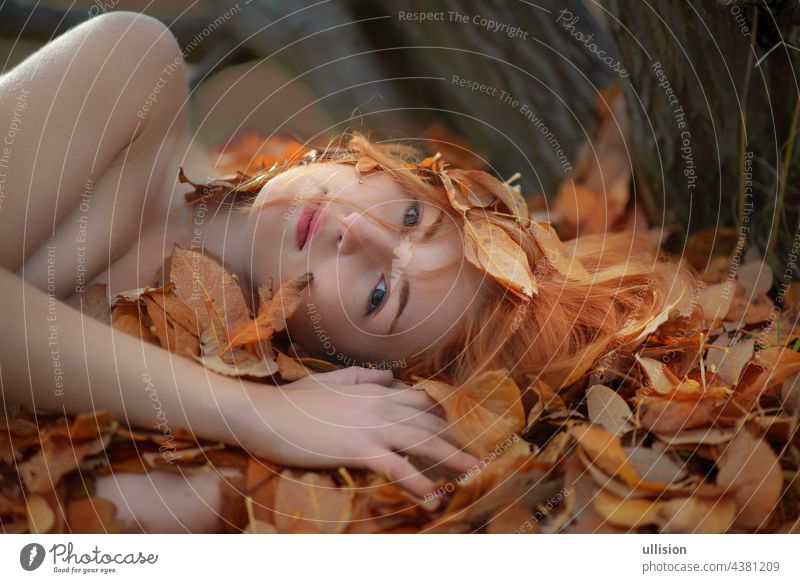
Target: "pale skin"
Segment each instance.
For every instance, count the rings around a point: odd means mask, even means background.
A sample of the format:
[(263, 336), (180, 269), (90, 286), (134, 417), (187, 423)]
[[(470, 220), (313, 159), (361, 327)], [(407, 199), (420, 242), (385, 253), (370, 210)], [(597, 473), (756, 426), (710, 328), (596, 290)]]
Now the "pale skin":
[[(454, 471), (467, 471), (479, 461), (459, 450), (429, 398), (422, 392), (395, 388), (391, 371), (352, 367), (307, 378), (276, 389), (214, 374), (191, 362), (117, 331), (80, 313), (76, 290), (94, 283), (107, 283), (111, 294), (148, 284), (175, 243), (191, 247), (198, 210), (183, 203), (187, 185), (177, 182), (178, 167), (197, 180), (217, 177), (211, 158), (193, 138), (188, 116), (186, 77), (182, 66), (173, 69), (164, 84), (164, 67), (181, 60), (180, 49), (168, 29), (155, 19), (129, 12), (104, 14), (67, 32), (0, 77), (0, 131), (14, 127), (11, 143), (0, 144), (0, 156), (4, 155), (0, 213), (0, 298), (0, 327), (11, 332), (0, 346), (0, 376), (4, 401), (71, 414), (106, 408), (131, 425), (150, 429), (158, 422), (142, 378), (148, 374), (169, 425), (186, 427), (202, 438), (243, 446), (253, 454), (281, 464), (311, 468), (368, 467), (422, 497), (434, 486), (403, 454), (411, 454)], [(254, 286), (311, 271), (316, 278), (306, 291), (306, 304), (291, 318), (289, 329), (296, 341), (324, 352), (310, 314), (317, 313), (336, 351), (350, 358), (377, 361), (408, 358), (451, 331), (476, 294), (481, 277), (462, 265), (458, 233), (428, 241), (414, 228), (431, 225), (441, 211), (427, 204), (411, 212), (412, 198), (378, 175), (359, 183), (351, 166), (324, 164), (287, 172), (266, 185), (257, 201), (296, 196), (299, 179), (312, 191), (324, 187), (330, 196), (316, 234), (299, 250), (295, 237), (296, 215), (277, 205), (249, 213), (223, 213), (199, 222), (203, 246), (236, 270), (241, 280)], [(219, 529), (219, 472), (190, 477), (115, 475), (98, 480), (98, 495), (112, 500), (126, 525), (147, 531), (210, 532)], [(345, 198), (409, 230), (401, 235), (336, 202)], [(389, 332), (399, 308), (402, 279), (409, 287), (405, 308)], [(401, 262), (392, 261), (401, 242), (414, 251)], [(442, 267), (430, 279), (414, 275)], [(155, 86), (160, 86), (155, 100), (148, 98)]]

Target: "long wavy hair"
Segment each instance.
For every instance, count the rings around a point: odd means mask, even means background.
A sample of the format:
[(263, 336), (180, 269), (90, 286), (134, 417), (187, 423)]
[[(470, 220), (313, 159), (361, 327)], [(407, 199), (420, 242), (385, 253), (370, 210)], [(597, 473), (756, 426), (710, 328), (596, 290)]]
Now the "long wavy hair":
[[(433, 378), (458, 385), (485, 370), (506, 369), (522, 389), (534, 382), (544, 382), (554, 389), (567, 386), (585, 374), (605, 354), (624, 344), (646, 327), (668, 306), (700, 285), (696, 273), (645, 237), (628, 233), (612, 233), (579, 237), (565, 243), (567, 250), (585, 267), (586, 275), (577, 279), (564, 277), (556, 270), (548, 267), (532, 235), (513, 218), (502, 213), (486, 213), (481, 209), (470, 209), (501, 228), (521, 247), (536, 272), (539, 293), (530, 298), (509, 292), (507, 287), (488, 276), (457, 328), (406, 360), (406, 367), (399, 373), (407, 377)], [(463, 226), (464, 216), (451, 206), (444, 188), (426, 178), (416, 165), (423, 157), (419, 150), (396, 142), (375, 143), (359, 133), (311, 152), (298, 149), (291, 158), (251, 177), (239, 173), (239, 183), (229, 191), (246, 209), (269, 179), (295, 165), (333, 162), (351, 164), (362, 174), (380, 172), (390, 177), (403, 189), (444, 210), (452, 219), (452, 224)]]

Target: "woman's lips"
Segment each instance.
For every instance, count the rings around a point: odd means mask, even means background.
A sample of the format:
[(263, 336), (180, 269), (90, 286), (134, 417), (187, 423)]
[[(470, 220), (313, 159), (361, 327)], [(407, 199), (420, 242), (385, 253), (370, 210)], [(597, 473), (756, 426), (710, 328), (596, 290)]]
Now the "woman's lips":
[(296, 241), (299, 249), (302, 250), (306, 243), (311, 240), (318, 231), (321, 223), (322, 213), (324, 206), (324, 201), (313, 201), (306, 204), (299, 215), (296, 225)]

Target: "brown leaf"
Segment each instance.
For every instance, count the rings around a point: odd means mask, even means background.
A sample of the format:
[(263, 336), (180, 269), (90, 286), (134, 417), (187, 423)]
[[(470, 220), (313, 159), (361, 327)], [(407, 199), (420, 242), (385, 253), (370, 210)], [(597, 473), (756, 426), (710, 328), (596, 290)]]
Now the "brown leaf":
[(173, 248), (170, 269), (170, 278), (175, 286), (174, 294), (194, 313), (200, 325), (201, 330), (213, 325), (227, 332), (235, 331), (250, 320), (250, 312), (245, 300), (237, 277), (226, 269), (216, 260), (200, 252), (182, 248), (177, 245)]
[(38, 495), (32, 495), (27, 498), (27, 512), (29, 528), (30, 533), (47, 533), (56, 525), (56, 514), (45, 497)]
[(153, 344), (160, 345), (159, 340), (142, 321), (139, 307), (134, 304), (122, 304), (114, 307), (111, 316), (111, 324), (114, 329), (139, 338), (144, 341)]
[[(618, 478), (631, 487), (657, 492), (669, 489), (672, 485), (672, 476), (669, 483), (664, 481), (665, 474), (654, 471), (652, 456), (648, 456), (648, 462), (644, 463), (638, 458), (625, 450), (622, 446), (619, 438), (596, 426), (583, 425), (572, 427), (569, 432), (577, 439), (580, 446), (587, 456), (589, 461), (609, 476)], [(672, 471), (667, 471), (666, 475), (674, 476)], [(669, 463), (668, 458), (663, 458), (663, 463)], [(639, 452), (644, 456), (648, 452)]]
[(519, 388), (505, 369), (483, 372), (458, 388), (438, 381), (424, 381), (421, 385), (428, 395), (444, 408), (448, 422), (452, 425), (452, 431), (462, 446), (475, 455), (484, 457), (494, 450), (497, 444), (523, 429), (526, 419)]
[(518, 220), (528, 220), (528, 214), (527, 203), (518, 190), (487, 173), (479, 170), (470, 170), (452, 169), (447, 171), (447, 174), (458, 187), (460, 192), (453, 195), (458, 198), (455, 208), (462, 210), (473, 207), (485, 208), (499, 201), (504, 206), (506, 211)]
[(636, 359), (644, 371), (649, 382), (647, 385), (660, 394), (667, 394), (675, 390), (680, 384), (680, 379), (677, 379), (667, 366), (661, 361), (645, 357), (640, 357), (637, 353)]
[(751, 297), (758, 294), (765, 294), (772, 288), (773, 282), (773, 275), (772, 270), (768, 264), (762, 260), (747, 261), (740, 265), (736, 275), (738, 282), (743, 286), (746, 297)]
[(559, 238), (554, 229), (550, 225), (544, 226), (533, 220), (530, 225), (531, 232), (541, 252), (551, 266), (562, 275), (569, 279), (588, 279), (590, 276), (579, 259), (573, 254), (569, 252), (564, 244)]
[(464, 250), (466, 260), (488, 274), (510, 290), (524, 297), (531, 297), (539, 290), (527, 257), (521, 247), (500, 227), (487, 220), (467, 219), (465, 223)]
[(722, 533), (727, 531), (732, 522), (736, 507), (734, 502), (729, 498), (715, 499), (696, 497), (654, 501), (643, 499), (623, 499), (601, 489), (593, 501), (593, 507), (610, 522), (618, 526), (634, 529), (650, 524), (659, 526), (664, 533)]
[(771, 447), (764, 441), (755, 437), (745, 428), (741, 428), (725, 449), (717, 462), (718, 472), (716, 482), (735, 498), (739, 509), (734, 523), (740, 527), (754, 529), (766, 524), (770, 515), (777, 506), (783, 487), (783, 478), (780, 464)]
[(717, 283), (707, 286), (700, 295), (699, 304), (702, 310), (704, 319), (708, 324), (710, 328), (715, 327), (718, 322), (724, 319), (730, 310), (733, 300), (734, 291), (730, 285), (722, 284)]
[(52, 490), (55, 484), (59, 482), (61, 477), (77, 468), (91, 447), (90, 443), (71, 444), (68, 440), (58, 439), (45, 439), (40, 450), (31, 458), (18, 465), (19, 473), (29, 491), (33, 493), (44, 493)]
[(280, 533), (314, 533), (335, 534), (343, 532), (347, 527), (351, 519), (351, 511), (353, 496), (350, 490), (338, 487), (329, 476), (317, 473), (296, 474), (287, 470), (282, 473), (278, 481), (275, 499), (275, 524)]
[(711, 346), (715, 347), (708, 350), (706, 361), (709, 370), (716, 373), (722, 380), (731, 385), (736, 385), (744, 368), (752, 358), (756, 341), (752, 338), (744, 338), (738, 336), (729, 342), (726, 334), (721, 334)]
[(279, 373), (284, 381), (295, 381), (310, 375), (312, 373), (299, 360), (289, 357), (278, 350), (276, 360)]
[(70, 531), (77, 534), (115, 534), (125, 532), (122, 524), (116, 520), (116, 507), (111, 501), (101, 498), (91, 498), (87, 497), (74, 500), (67, 505), (67, 520)]
[(622, 435), (634, 427), (630, 422), (632, 412), (625, 400), (609, 387), (600, 384), (591, 386), (587, 391), (587, 404), (589, 417), (592, 422), (602, 426), (613, 435)]
[(215, 328), (211, 327), (203, 331), (200, 339), (202, 355), (195, 358), (208, 369), (219, 374), (232, 377), (245, 376), (260, 378), (271, 376), (278, 372), (278, 366), (273, 357), (271, 351), (262, 351), (260, 356), (237, 347), (231, 348), (220, 346), (219, 341), (215, 334)]
[(539, 528), (535, 518), (527, 506), (518, 502), (514, 502), (502, 508), (495, 513), (490, 520), (485, 531), (489, 534), (512, 534), (518, 532), (521, 534), (535, 534), (539, 532)]
[(167, 294), (144, 295), (147, 312), (153, 323), (151, 330), (159, 340), (162, 347), (170, 351), (185, 355), (196, 356), (199, 352), (199, 330), (196, 326), (197, 321), (187, 321), (186, 317), (194, 319), (193, 315), (187, 311), (184, 305), (181, 309), (179, 300)]
[(662, 434), (669, 435), (676, 434), (685, 430), (708, 426), (712, 424), (719, 414), (718, 404), (712, 399), (707, 399), (684, 401), (658, 397), (645, 397), (638, 402), (639, 422), (643, 428)]
[[(286, 322), (303, 301), (303, 291), (313, 280), (313, 276), (310, 272), (283, 282), (277, 293), (265, 304), (260, 305), (257, 317), (247, 322), (234, 333), (229, 343), (229, 347), (237, 347), (270, 339), (273, 333), (282, 331), (286, 327)], [(260, 293), (260, 297), (264, 297), (264, 293)]]

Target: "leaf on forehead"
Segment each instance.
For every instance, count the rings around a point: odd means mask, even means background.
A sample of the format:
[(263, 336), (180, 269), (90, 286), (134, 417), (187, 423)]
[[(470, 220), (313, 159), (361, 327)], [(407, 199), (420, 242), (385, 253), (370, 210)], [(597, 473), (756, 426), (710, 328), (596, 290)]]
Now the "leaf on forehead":
[(461, 203), (470, 207), (477, 207), (484, 208), (489, 206), (494, 203), (497, 198), (492, 191), (479, 182), (478, 175), (485, 174), (490, 178), (492, 177), (484, 172), (455, 169), (451, 169), (446, 172), (447, 175), (458, 188), (459, 199)]
[(203, 253), (175, 245), (171, 257), (170, 279), (175, 286), (174, 293), (195, 315), (200, 324), (201, 329), (213, 324), (217, 326), (221, 324), (226, 331), (236, 330), (250, 320), (250, 311), (246, 303), (237, 277), (226, 269), (216, 260)]
[(179, 182), (185, 184), (187, 183), (194, 187), (195, 191), (184, 194), (185, 201), (191, 203), (203, 199), (220, 200), (229, 194), (233, 188), (237, 187), (251, 178), (250, 176), (238, 170), (234, 174), (226, 176), (220, 179), (214, 179), (206, 182), (196, 183), (190, 180), (185, 174), (182, 167), (180, 167), (178, 176)]
[(310, 272), (285, 281), (274, 296), (267, 302), (259, 306), (258, 314), (256, 318), (248, 321), (232, 335), (228, 347), (237, 347), (270, 339), (275, 332), (279, 332), (285, 329), (287, 321), (303, 301), (303, 291), (313, 280), (313, 276)]
[(465, 223), (464, 250), (466, 260), (491, 276), (500, 283), (515, 293), (524, 297), (531, 297), (538, 292), (538, 287), (527, 257), (522, 248), (500, 227), (486, 220), (479, 220), (467, 219)]
[(498, 201), (502, 204), (509, 213), (517, 220), (527, 220), (529, 213), (527, 203), (518, 190), (512, 187), (488, 173), (480, 170), (467, 170), (453, 169), (446, 172), (458, 185), (465, 200), (472, 206), (484, 208), (489, 206)]
[(427, 168), (435, 172), (442, 172), (444, 168), (444, 161), (441, 154), (437, 152), (434, 156), (427, 157), (415, 165), (422, 168)]
[(463, 194), (460, 189), (457, 189), (449, 175), (446, 173), (440, 173), (438, 176), (442, 183), (450, 203), (452, 207), (462, 213), (464, 213), (473, 207)]
[(505, 369), (483, 372), (459, 387), (436, 381), (423, 381), (422, 386), (426, 393), (444, 408), (447, 419), (452, 425), (453, 432), (460, 444), (473, 454), (480, 456), (486, 456), (496, 448), (499, 444), (524, 428), (526, 420), (519, 387)]
[(574, 254), (569, 252), (564, 244), (560, 239), (554, 229), (550, 226), (544, 226), (536, 221), (532, 221), (530, 225), (531, 232), (541, 252), (552, 267), (562, 275), (570, 279), (588, 279), (589, 275), (582, 263)]

